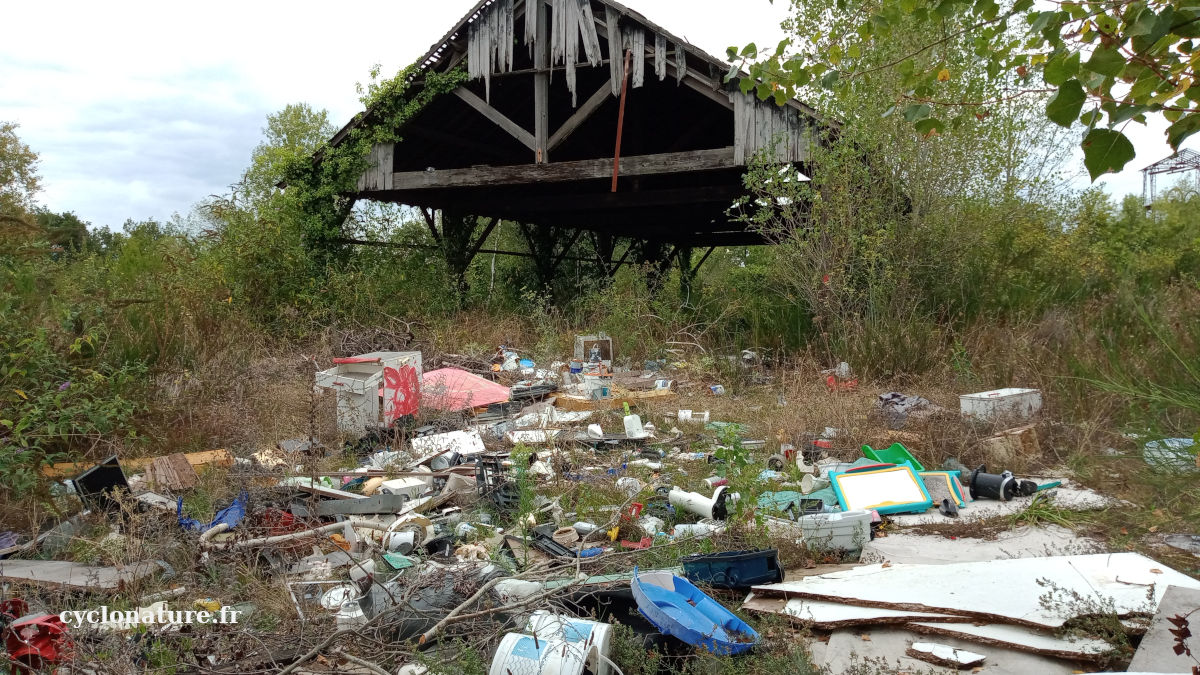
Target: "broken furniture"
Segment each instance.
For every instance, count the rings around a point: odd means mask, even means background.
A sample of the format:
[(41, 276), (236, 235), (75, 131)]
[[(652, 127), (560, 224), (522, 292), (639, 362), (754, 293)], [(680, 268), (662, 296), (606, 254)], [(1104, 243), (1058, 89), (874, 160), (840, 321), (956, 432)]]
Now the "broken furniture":
[(158, 486), (174, 491), (189, 489), (196, 486), (198, 479), (198, 475), (183, 453), (174, 453), (166, 456), (156, 457), (146, 469), (145, 478), (151, 485)]
[[(315, 386), (320, 389), (337, 391), (337, 415), (339, 431), (358, 437), (363, 436), (367, 431), (381, 423), (388, 427), (401, 416), (414, 414), (417, 409), (420, 393), (416, 380), (421, 371), (421, 352), (373, 352), (351, 357), (333, 359), (334, 368), (316, 373)], [(384, 404), (380, 407), (381, 394)]]

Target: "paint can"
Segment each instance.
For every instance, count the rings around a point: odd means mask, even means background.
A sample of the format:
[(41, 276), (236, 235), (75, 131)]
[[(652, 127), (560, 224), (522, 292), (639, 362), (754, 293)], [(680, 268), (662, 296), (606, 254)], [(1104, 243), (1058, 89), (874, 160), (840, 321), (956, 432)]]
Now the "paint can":
[(611, 669), (607, 662), (603, 661), (599, 656), (609, 657), (612, 640), (612, 628), (610, 624), (581, 619), (565, 615), (558, 615), (542, 609), (532, 614), (527, 625), (527, 632), (550, 639), (560, 640), (588, 648), (587, 669), (598, 675), (609, 675)]
[(538, 675), (582, 675), (589, 652), (585, 647), (560, 640), (548, 639), (510, 632), (501, 640), (489, 669), (489, 675), (504, 675), (520, 673), (538, 673)]

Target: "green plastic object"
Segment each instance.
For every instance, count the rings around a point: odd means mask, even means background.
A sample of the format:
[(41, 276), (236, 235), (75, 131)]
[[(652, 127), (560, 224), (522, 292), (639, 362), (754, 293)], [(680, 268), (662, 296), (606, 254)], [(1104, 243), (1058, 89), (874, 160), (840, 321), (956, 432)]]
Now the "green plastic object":
[(401, 570), (413, 566), (414, 564), (413, 560), (402, 555), (394, 553), (387, 553), (383, 555), (384, 560), (395, 570)]
[(876, 450), (867, 445), (862, 446), (862, 453), (868, 458), (884, 463), (901, 465), (906, 463), (916, 471), (924, 471), (925, 469), (921, 463), (917, 461), (905, 447), (900, 443), (896, 443), (885, 449)]

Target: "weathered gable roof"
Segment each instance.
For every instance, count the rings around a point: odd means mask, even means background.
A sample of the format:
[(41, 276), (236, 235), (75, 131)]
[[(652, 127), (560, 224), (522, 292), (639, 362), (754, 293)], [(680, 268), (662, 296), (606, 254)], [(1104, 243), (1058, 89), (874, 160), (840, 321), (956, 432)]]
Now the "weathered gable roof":
[[(449, 70), (468, 58), (468, 43), (472, 26), (484, 22), (498, 9), (508, 12), (524, 11), (526, 0), (481, 0), (417, 61), (418, 67), (410, 77), (410, 82), (417, 81), (422, 73), (434, 70)], [(728, 70), (728, 63), (668, 31), (639, 13), (614, 0), (544, 0), (550, 4), (560, 6), (572, 3), (593, 7), (593, 3), (602, 6), (606, 13), (611, 11), (625, 27), (631, 21), (654, 34), (656, 47), (667, 41), (686, 55), (702, 62), (711, 70), (723, 73)], [(370, 107), (353, 118), (334, 135), (330, 143), (335, 146), (341, 143), (352, 130), (370, 118), (372, 111)], [(801, 112), (815, 122), (821, 122), (819, 114), (812, 108), (793, 98), (787, 105)], [(477, 54), (473, 71), (490, 73), (492, 64), (491, 55), (487, 56), (487, 69), (482, 71)], [(688, 68), (686, 58), (681, 67), (675, 68), (677, 78), (681, 80)], [(525, 44), (529, 44), (531, 40), (530, 22), (526, 22)], [(584, 45), (589, 60), (595, 59), (586, 39)], [(617, 64), (610, 64), (614, 73), (614, 89), (618, 81)], [(614, 37), (610, 32), (598, 36), (608, 42)], [(602, 19), (591, 10), (587, 13), (599, 23)], [(573, 70), (575, 64), (572, 60), (567, 67)], [(513, 27), (509, 24), (507, 33), (511, 34)], [(510, 57), (507, 61), (510, 68), (512, 62)]]

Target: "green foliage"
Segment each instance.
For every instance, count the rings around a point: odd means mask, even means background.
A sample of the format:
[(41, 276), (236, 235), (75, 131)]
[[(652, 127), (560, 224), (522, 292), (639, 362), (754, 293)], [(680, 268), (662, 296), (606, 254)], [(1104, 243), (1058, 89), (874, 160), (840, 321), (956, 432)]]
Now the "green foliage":
[[(845, 0), (828, 3), (795, 2), (797, 37), (782, 41), (774, 52), (762, 56), (754, 45), (727, 50), (731, 67), (726, 79), (738, 78), (740, 66), (750, 71), (740, 82), (743, 91), (755, 90), (762, 100), (774, 96), (779, 103), (821, 89), (842, 95), (860, 84), (892, 74), (888, 87), (896, 108), (922, 137), (943, 133), (946, 128), (981, 121), (1015, 98), (1053, 92), (1046, 106), (1046, 116), (1066, 128), (1078, 121), (1087, 126), (1081, 146), (1091, 178), (1122, 169), (1136, 154), (1122, 128), (1128, 120), (1145, 124), (1149, 116), (1161, 116), (1167, 123), (1166, 140), (1174, 149), (1200, 129), (1200, 89), (1196, 69), (1200, 32), (1200, 7), (1189, 0), (1111, 0), (1046, 7), (1029, 0), (957, 2), (949, 0), (881, 0), (850, 10)], [(964, 91), (960, 85), (964, 78), (980, 86)]]
[(745, 449), (739, 434), (739, 428), (735, 425), (723, 427), (719, 434), (720, 444), (714, 451), (714, 456), (722, 462), (716, 466), (716, 474), (724, 478), (739, 475), (745, 467), (749, 466), (750, 462), (749, 452)]
[(461, 640), (456, 640), (444, 649), (426, 652), (417, 652), (417, 659), (420, 664), (426, 667), (431, 675), (484, 675), (488, 672), (490, 661), (477, 649)]
[[(32, 265), (7, 263), (0, 259), (0, 471), (6, 478), (6, 486), (15, 496), (29, 492), (39, 486), (41, 464), (66, 459), (70, 452), (88, 447), (99, 440), (111, 441), (137, 435), (132, 421), (144, 408), (137, 394), (146, 367), (137, 363), (114, 365), (95, 357), (103, 334), (95, 327), (77, 332), (73, 309), (50, 299), (44, 307), (32, 306), (46, 286), (47, 279), (38, 275)], [(40, 309), (43, 322), (30, 321)]]
[(20, 216), (34, 207), (34, 197), (40, 189), (40, 177), (36, 174), (39, 161), (37, 154), (16, 135), (17, 124), (9, 122), (0, 122), (0, 216)]
[[(452, 90), (467, 79), (466, 71), (460, 68), (447, 73), (423, 72), (419, 87), (411, 84), (420, 64), (414, 64), (390, 79), (371, 82), (362, 98), (366, 110), (337, 145), (323, 145), (315, 157), (288, 157), (282, 173), (287, 186), (288, 201), (284, 210), (301, 228), (309, 254), (315, 256), (317, 265), (347, 260), (343, 227), (354, 205), (353, 193), (358, 179), (368, 167), (367, 157), (374, 144), (400, 141), (398, 129), (436, 97)], [(377, 67), (372, 74), (373, 78), (379, 74)]]

